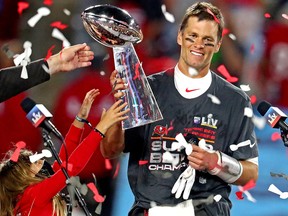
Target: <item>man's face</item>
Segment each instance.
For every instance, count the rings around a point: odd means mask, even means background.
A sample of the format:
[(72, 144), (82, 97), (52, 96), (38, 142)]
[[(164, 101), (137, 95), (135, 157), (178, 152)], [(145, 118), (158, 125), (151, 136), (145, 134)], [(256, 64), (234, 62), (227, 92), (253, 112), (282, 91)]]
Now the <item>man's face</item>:
[(218, 52), (222, 41), (218, 41), (217, 37), (218, 29), (218, 24), (214, 21), (210, 21), (206, 20), (198, 21), (198, 17), (190, 17), (187, 24), (186, 28), (178, 32), (177, 43), (181, 46), (181, 50), (179, 62), (179, 68), (185, 75), (189, 76), (189, 66), (197, 70), (199, 74), (197, 77), (202, 77), (206, 75), (209, 69), (213, 55), (214, 53)]

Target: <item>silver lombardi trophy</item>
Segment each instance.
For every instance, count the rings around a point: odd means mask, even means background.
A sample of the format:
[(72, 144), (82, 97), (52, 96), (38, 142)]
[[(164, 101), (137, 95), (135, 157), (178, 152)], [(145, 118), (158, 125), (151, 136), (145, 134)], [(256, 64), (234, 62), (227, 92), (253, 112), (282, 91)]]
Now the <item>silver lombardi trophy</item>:
[(81, 15), (85, 29), (93, 39), (105, 46), (113, 48), (113, 50), (115, 69), (119, 72), (120, 76), (128, 85), (128, 89), (124, 91), (124, 95), (123, 100), (128, 103), (130, 110), (129, 118), (123, 122), (123, 129), (127, 129), (154, 122), (163, 119), (162, 114), (159, 108), (144, 72), (134, 48), (133, 44), (141, 42), (143, 38), (141, 30), (139, 26), (131, 15), (126, 11), (120, 8), (110, 5), (95, 5), (84, 10)]

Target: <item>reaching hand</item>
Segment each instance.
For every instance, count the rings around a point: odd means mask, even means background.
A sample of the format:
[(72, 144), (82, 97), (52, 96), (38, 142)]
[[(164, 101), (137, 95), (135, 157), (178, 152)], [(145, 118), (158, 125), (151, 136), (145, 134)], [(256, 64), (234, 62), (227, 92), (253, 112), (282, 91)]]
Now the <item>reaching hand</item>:
[(58, 53), (52, 56), (48, 59), (47, 60), (49, 67), (50, 74), (52, 75), (59, 72), (65, 72), (73, 70), (78, 68), (90, 66), (91, 65), (91, 61), (94, 57), (94, 53), (90, 49), (88, 45), (84, 43), (85, 44), (79, 44), (69, 47), (67, 47), (62, 50)]
[(96, 129), (105, 134), (106, 132), (114, 123), (122, 121), (128, 118), (128, 116), (124, 116), (131, 110), (128, 108), (124, 111), (120, 111), (122, 110), (127, 106), (127, 102), (126, 102), (122, 104), (122, 100), (119, 100), (115, 102), (107, 111), (104, 108), (103, 110), (100, 122), (97, 124)]
[(114, 93), (114, 98), (117, 100), (124, 96), (124, 93), (118, 90), (125, 90), (127, 88), (127, 84), (126, 86), (125, 83), (123, 79), (119, 77), (118, 72), (115, 70), (114, 70), (111, 75), (110, 78), (110, 84), (112, 87), (112, 93)]
[(77, 115), (79, 117), (83, 119), (87, 119), (89, 114), (90, 110), (95, 98), (100, 94), (99, 89), (93, 89), (88, 92), (87, 92), (85, 97), (83, 101), (80, 109)]

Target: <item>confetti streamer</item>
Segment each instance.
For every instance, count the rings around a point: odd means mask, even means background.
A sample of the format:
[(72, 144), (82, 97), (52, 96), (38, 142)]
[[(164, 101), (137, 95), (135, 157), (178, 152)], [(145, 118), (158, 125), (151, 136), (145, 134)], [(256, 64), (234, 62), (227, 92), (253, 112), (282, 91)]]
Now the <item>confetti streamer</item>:
[(19, 15), (22, 15), (23, 11), (29, 7), (29, 3), (27, 2), (18, 2), (18, 10), (17, 10)]
[(245, 85), (241, 84), (240, 87), (243, 91), (247, 92), (251, 90), (250, 86), (249, 85)]
[(63, 12), (68, 16), (72, 15), (71, 14), (71, 13), (68, 9), (64, 9)]
[(211, 94), (207, 94), (207, 96), (211, 99), (212, 103), (220, 105), (218, 104), (221, 104), (221, 101), (215, 96)]
[(282, 199), (287, 199), (288, 197), (288, 192), (283, 192), (279, 189), (273, 184), (271, 184), (268, 189), (268, 191), (269, 191), (278, 195), (280, 195), (278, 196)]
[(254, 117), (253, 116), (253, 110), (249, 107), (245, 107), (244, 110), (244, 116), (246, 116), (250, 118)]
[(235, 41), (237, 39), (235, 35), (231, 33), (227, 36), (229, 36), (229, 38)]
[(95, 183), (88, 183), (87, 185), (90, 190), (94, 193), (94, 197), (93, 197), (95, 201), (101, 203), (105, 201), (105, 197), (101, 196), (98, 191), (98, 190), (94, 184)]
[(67, 47), (70, 46), (70, 43), (60, 31), (56, 28), (54, 28), (52, 32), (52, 37), (53, 37), (62, 41), (63, 45), (63, 47)]
[(278, 140), (282, 139), (281, 136), (281, 134), (277, 132), (274, 132), (271, 136), (271, 140), (274, 142)]
[(254, 104), (257, 102), (257, 98), (256, 95), (251, 95), (250, 98), (251, 103)]
[(144, 160), (146, 161), (143, 160), (140, 160), (139, 163), (139, 165), (143, 165), (148, 164), (148, 161)]
[(216, 23), (217, 22), (219, 25), (220, 23), (220, 21), (219, 20), (209, 8), (207, 8), (207, 12), (212, 15)]
[(220, 65), (217, 69), (226, 79), (228, 82), (234, 83), (238, 81), (238, 78), (236, 77), (231, 76), (230, 74), (224, 65)]
[(30, 27), (34, 27), (40, 19), (44, 16), (48, 16), (50, 14), (50, 10), (46, 7), (42, 7), (37, 10), (37, 14), (32, 17), (28, 20), (28, 24)]
[(278, 173), (280, 174), (276, 173), (270, 172), (271, 177), (276, 177), (285, 178), (283, 179), (288, 180), (288, 175), (287, 175), (283, 173)]
[(238, 191), (235, 193), (237, 197), (237, 199), (241, 200), (244, 199), (243, 194), (244, 193), (247, 197), (248, 200), (252, 202), (256, 202), (256, 201), (248, 191), (249, 190), (253, 189), (256, 185), (254, 180), (252, 180), (248, 181), (242, 188), (242, 186), (238, 186), (239, 191)]
[(25, 142), (21, 141), (20, 141), (16, 143), (16, 149), (12, 155), (10, 159), (11, 161), (16, 162), (17, 162), (20, 154), (21, 149), (25, 148), (26, 144)]
[(252, 145), (250, 140), (246, 140), (237, 144), (232, 144), (230, 145), (230, 149), (231, 151), (235, 151), (239, 149), (239, 147), (242, 147), (250, 145), (250, 147), (253, 147), (255, 143)]
[(45, 158), (49, 158), (52, 157), (52, 153), (47, 149), (43, 149), (41, 153), (37, 154), (37, 153), (31, 156), (29, 156), (29, 159), (31, 163), (33, 163), (45, 157)]
[(55, 47), (55, 45), (52, 45), (48, 50), (46, 55), (45, 60), (48, 60), (52, 55), (52, 51)]
[(105, 168), (108, 170), (112, 170), (112, 165), (110, 160), (109, 159), (105, 159)]
[(49, 6), (53, 4), (53, 0), (44, 0), (43, 3), (45, 5)]
[(282, 14), (282, 16), (283, 18), (288, 20), (288, 15), (286, 14)]
[(165, 18), (168, 22), (173, 23), (175, 22), (175, 20), (174, 16), (170, 13), (166, 11), (166, 5), (162, 4), (161, 7), (162, 13), (163, 13)]
[(269, 13), (265, 13), (264, 16), (266, 18), (271, 18), (271, 15)]
[(62, 30), (67, 28), (69, 26), (65, 24), (64, 24), (60, 21), (57, 21), (53, 22), (49, 25), (52, 27), (58, 28), (58, 29)]

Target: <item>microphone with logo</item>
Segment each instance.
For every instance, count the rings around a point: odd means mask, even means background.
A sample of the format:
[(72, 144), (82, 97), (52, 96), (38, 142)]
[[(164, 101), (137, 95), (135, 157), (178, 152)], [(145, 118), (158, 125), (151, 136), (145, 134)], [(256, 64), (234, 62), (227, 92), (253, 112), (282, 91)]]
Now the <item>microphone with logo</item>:
[(53, 124), (49, 119), (52, 117), (52, 114), (47, 110), (43, 104), (36, 104), (33, 100), (28, 97), (21, 102), (21, 106), (23, 110), (27, 113), (26, 118), (31, 122), (34, 127), (40, 127), (44, 129), (49, 133), (52, 133), (63, 142), (64, 139), (62, 135)]
[(283, 140), (285, 146), (288, 147), (288, 126), (286, 122), (285, 121), (287, 117), (287, 115), (278, 108), (277, 107), (273, 107), (270, 103), (266, 101), (261, 101), (257, 108), (257, 109), (260, 114), (265, 117), (266, 120), (268, 125), (269, 125), (273, 128), (280, 128), (281, 136)]

